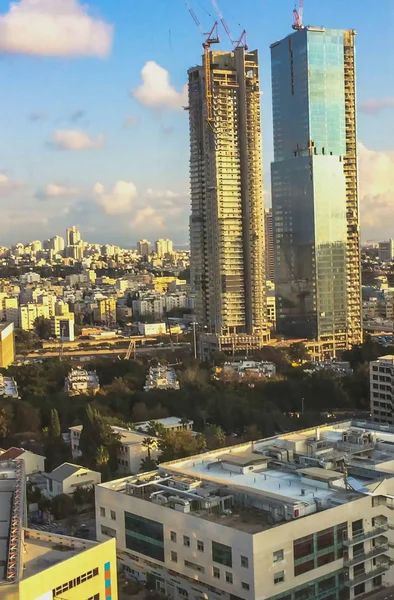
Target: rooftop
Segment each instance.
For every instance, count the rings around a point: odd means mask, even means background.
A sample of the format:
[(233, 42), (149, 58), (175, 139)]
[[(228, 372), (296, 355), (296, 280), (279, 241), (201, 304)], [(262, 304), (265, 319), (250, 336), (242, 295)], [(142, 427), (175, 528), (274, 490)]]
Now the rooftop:
[(48, 478), (54, 480), (58, 482), (62, 482), (68, 478), (72, 475), (82, 470), (83, 471), (90, 472), (91, 470), (83, 466), (65, 462), (50, 473), (47, 473), (46, 476)]
[(77, 555), (86, 550), (96, 545), (98, 543), (62, 535), (55, 534), (29, 529), (24, 529), (24, 552), (23, 556), (24, 566), (23, 578), (28, 578), (58, 563)]
[(103, 484), (105, 487), (208, 520), (250, 533), (255, 533), (282, 523), (356, 500), (372, 492), (390, 473), (394, 473), (394, 428), (367, 422), (347, 421), (340, 423), (281, 435), (162, 464), (155, 473), (142, 474)]

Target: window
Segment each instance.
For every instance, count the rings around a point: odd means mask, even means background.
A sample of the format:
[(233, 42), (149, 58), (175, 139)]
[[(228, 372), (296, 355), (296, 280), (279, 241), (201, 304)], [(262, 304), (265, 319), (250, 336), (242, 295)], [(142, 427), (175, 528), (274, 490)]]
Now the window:
[(110, 512), (110, 516), (111, 520), (116, 521), (116, 512), (112, 510)]
[(332, 527), (327, 529), (319, 531), (317, 534), (317, 550), (321, 550), (325, 548), (330, 547), (334, 545), (334, 528)]
[(183, 589), (185, 588), (178, 587), (177, 588), (179, 595), (184, 596), (182, 597), (188, 598), (188, 594), (187, 590)]
[(248, 568), (249, 566), (249, 562), (248, 557), (244, 556), (241, 555), (241, 567)]
[(190, 547), (190, 537), (186, 536), (183, 536), (183, 542), (184, 546), (189, 547)]
[(162, 523), (137, 515), (125, 511), (126, 548), (140, 553), (160, 561), (164, 562), (164, 536)]
[(361, 534), (363, 531), (363, 519), (359, 519), (359, 520), (352, 522), (352, 532), (353, 536), (355, 536)]
[(52, 594), (53, 598), (54, 598), (73, 588), (78, 586), (82, 583), (86, 582), (94, 577), (98, 576), (99, 572), (99, 568), (96, 568), (75, 578), (61, 585), (56, 588), (52, 589)]
[(284, 582), (285, 577), (284, 572), (285, 571), (281, 571), (274, 574), (274, 584), (278, 584), (279, 583)]
[(248, 590), (250, 589), (250, 585), (248, 583), (244, 582), (242, 582), (242, 585), (241, 583), (243, 589)]
[(294, 571), (295, 576), (297, 576), (304, 573), (309, 571), (315, 568), (315, 564), (314, 559), (313, 559), (296, 566), (295, 564)]
[(116, 538), (116, 530), (111, 528), (104, 525), (101, 525), (101, 533), (106, 536)]
[(323, 555), (318, 557), (318, 562), (317, 560), (318, 565), (317, 566), (319, 567), (325, 564), (327, 564), (334, 561), (335, 559), (335, 553), (333, 552), (329, 552), (331, 553), (325, 554)]
[(281, 550), (275, 551), (273, 554), (273, 562), (279, 562), (283, 560), (284, 558), (284, 552), (282, 548)]
[(213, 541), (212, 544), (212, 560), (225, 566), (232, 567), (232, 550), (229, 546)]
[(190, 561), (186, 560), (185, 559), (184, 564), (185, 566), (199, 572), (204, 573), (205, 573), (205, 568), (200, 565)]
[(204, 552), (204, 542), (199, 540), (197, 540), (197, 550), (201, 552)]
[(293, 545), (294, 549), (294, 559), (302, 558), (308, 556), (314, 552), (314, 547), (313, 534), (305, 537), (295, 540)]
[(354, 587), (354, 596), (358, 596), (358, 595), (366, 593), (365, 592), (365, 584), (363, 583), (360, 584)]
[(233, 584), (233, 574), (230, 572), (226, 572), (226, 582), (232, 584)]
[(216, 567), (213, 567), (213, 577), (219, 579), (220, 579), (220, 569)]
[(176, 563), (178, 560), (177, 553), (175, 551), (171, 551), (171, 561)]
[(172, 531), (170, 533), (170, 537), (171, 541), (176, 543), (177, 541), (177, 536), (176, 532)]
[(100, 507), (100, 517), (105, 517), (106, 513), (105, 509), (104, 507)]

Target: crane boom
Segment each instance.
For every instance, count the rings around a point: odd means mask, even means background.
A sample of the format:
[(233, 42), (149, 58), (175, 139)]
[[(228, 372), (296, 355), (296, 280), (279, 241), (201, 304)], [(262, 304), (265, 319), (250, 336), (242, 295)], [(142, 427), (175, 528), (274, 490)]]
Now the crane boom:
[(206, 115), (207, 121), (211, 126), (213, 122), (213, 109), (212, 94), (211, 77), (210, 54), (210, 48), (211, 44), (217, 43), (221, 42), (218, 35), (218, 22), (216, 21), (203, 44), (204, 52), (205, 85), (206, 107)]
[(299, 30), (303, 29), (303, 18), (304, 0), (299, 0), (299, 5), (298, 10), (296, 7), (293, 11), (294, 19), (293, 26), (292, 26), (294, 30)]

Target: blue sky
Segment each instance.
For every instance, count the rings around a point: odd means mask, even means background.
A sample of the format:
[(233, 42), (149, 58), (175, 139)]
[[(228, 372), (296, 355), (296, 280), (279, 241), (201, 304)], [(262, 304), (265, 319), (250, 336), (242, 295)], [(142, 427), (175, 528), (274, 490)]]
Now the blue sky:
[[(84, 0), (87, 13), (78, 0), (39, 0), (40, 12), (32, 14), (32, 0), (0, 1), (0, 67), (2, 83), (0, 90), (0, 129), (2, 133), (0, 148), (0, 245), (63, 234), (67, 225), (78, 224), (87, 240), (132, 245), (139, 238), (172, 237), (178, 245), (188, 243), (188, 116), (182, 107), (187, 68), (200, 61), (202, 39), (182, 0)], [(394, 1), (379, 0), (379, 10), (365, 0), (305, 0), (305, 23), (341, 28), (355, 28), (359, 33), (357, 44), (361, 200), (363, 240), (394, 236), (390, 225), (394, 208), (394, 89), (392, 40), (394, 32)], [(260, 50), (262, 88), (265, 188), (269, 189), (269, 163), (272, 157), (270, 66), (269, 44), (291, 32), (293, 0), (218, 0), (235, 39), (245, 27), (248, 32), (248, 46)], [(215, 14), (210, 0), (189, 0), (206, 31)], [(133, 93), (142, 83), (141, 71), (147, 63), (148, 89), (134, 97)], [(53, 23), (62, 28), (59, 12), (73, 32), (52, 31)], [(229, 48), (230, 44), (223, 31), (221, 49)], [(21, 23), (29, 23), (28, 34), (21, 28)], [(168, 72), (169, 83), (163, 82)]]

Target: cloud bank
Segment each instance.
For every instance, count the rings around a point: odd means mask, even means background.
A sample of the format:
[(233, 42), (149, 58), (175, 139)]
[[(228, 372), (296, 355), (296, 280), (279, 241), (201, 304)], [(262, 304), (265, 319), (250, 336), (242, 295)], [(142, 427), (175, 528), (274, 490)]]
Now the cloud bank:
[(170, 83), (170, 77), (168, 71), (153, 61), (149, 61), (144, 66), (141, 72), (142, 83), (138, 88), (131, 92), (131, 95), (146, 107), (154, 109), (168, 109), (177, 110), (188, 104), (188, 87), (186, 84), (179, 93)]
[(394, 108), (394, 97), (387, 98), (375, 99), (370, 99), (360, 102), (359, 106), (359, 110), (364, 113), (370, 115), (375, 115), (381, 112), (386, 109), (390, 108)]
[(21, 0), (17, 2), (11, 2), (9, 11), (0, 17), (0, 51), (9, 53), (42, 56), (74, 57), (81, 56), (92, 56), (103, 58), (109, 55), (112, 46), (113, 28), (102, 20), (90, 16), (86, 7), (80, 4), (79, 0)]
[(58, 130), (53, 133), (52, 139), (52, 143), (58, 150), (77, 151), (100, 148), (104, 142), (104, 138), (103, 134), (99, 134), (95, 139), (87, 133), (81, 130)]

